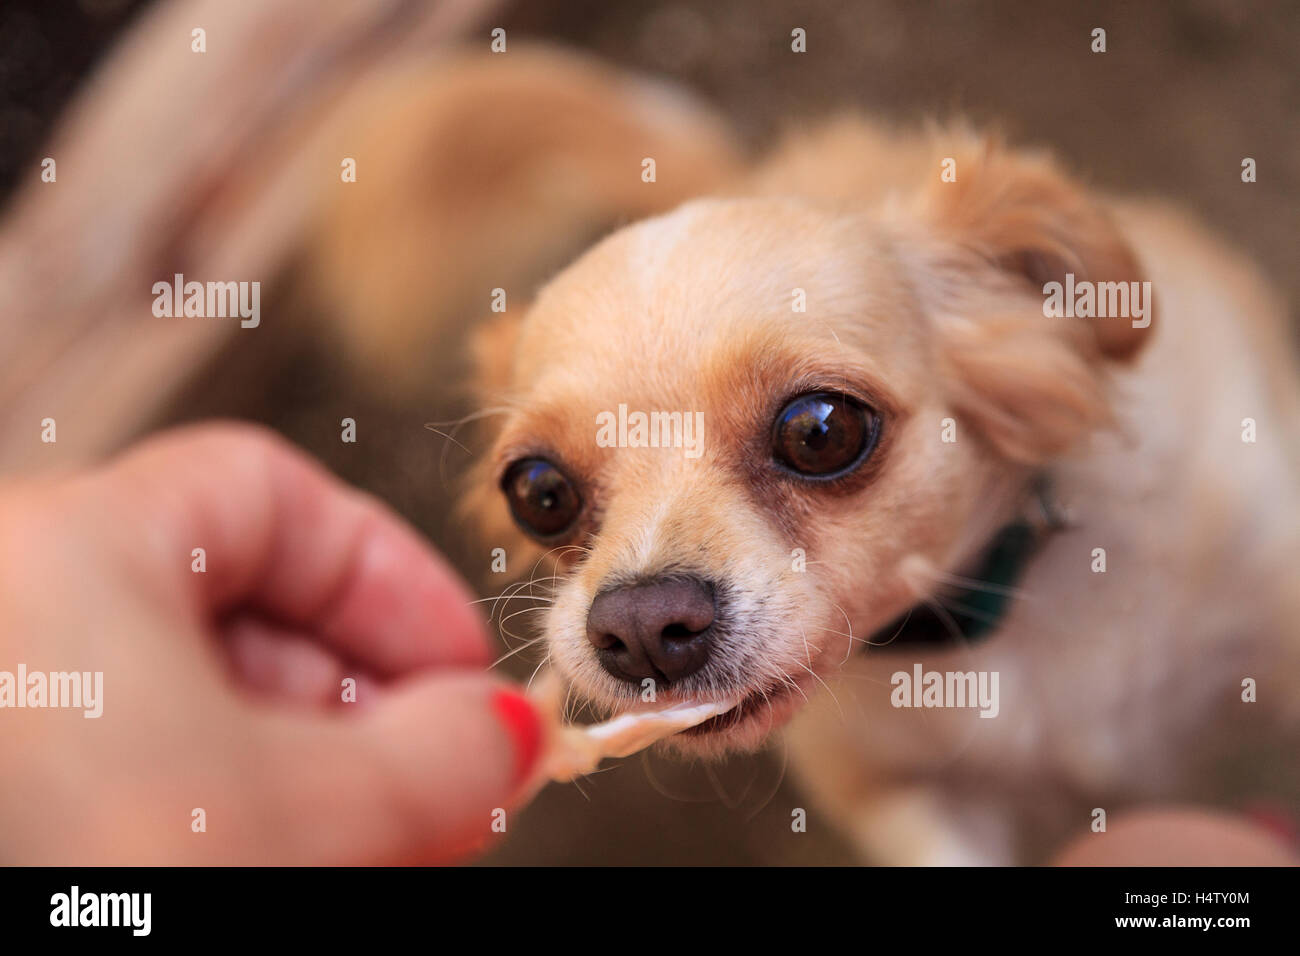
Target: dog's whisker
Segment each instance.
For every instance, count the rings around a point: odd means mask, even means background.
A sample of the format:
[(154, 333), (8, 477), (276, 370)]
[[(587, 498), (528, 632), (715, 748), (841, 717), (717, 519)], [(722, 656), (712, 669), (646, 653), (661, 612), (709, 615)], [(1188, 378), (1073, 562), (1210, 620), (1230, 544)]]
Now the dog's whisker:
[[(775, 676), (775, 682), (782, 687), (798, 690), (802, 693), (802, 689), (798, 687), (797, 682), (783, 669), (777, 668), (778, 673)], [(770, 695), (766, 689), (761, 694), (766, 701)]]
[(493, 406), (472, 412), (458, 419), (445, 421), (425, 423), (424, 427), (431, 430), (438, 428), (451, 428), (455, 429), (493, 415), (509, 414), (515, 410), (515, 406), (503, 405), (501, 406)]
[(816, 630), (824, 631), (834, 635), (847, 638), (852, 642), (860, 643), (866, 645), (873, 645), (869, 639), (858, 637), (848, 632), (840, 631), (834, 628), (813, 624), (807, 625)]
[(968, 649), (970, 642), (948, 610), (943, 605), (933, 598), (924, 598), (924, 602), (938, 617), (953, 639)]
[[(563, 556), (575, 551), (587, 555), (591, 554), (591, 549), (575, 544), (565, 544), (548, 549), (539, 556), (530, 571), (530, 580), (536, 576), (539, 566), (550, 556), (558, 553), (556, 561), (560, 560)], [(563, 576), (548, 576), (558, 578)]]
[(844, 618), (848, 629), (848, 643), (846, 649), (846, 655), (841, 663), (847, 663), (851, 656), (853, 648), (852, 646), (855, 639), (853, 635), (852, 623), (848, 615), (839, 604), (832, 602), (835, 609), (839, 611)]
[(498, 595), (491, 596), (473, 600), (468, 602), (466, 606), (470, 606), (493, 601), (526, 600), (553, 602), (554, 598), (547, 596), (531, 594), (516, 594), (508, 595), (503, 593)]
[(582, 788), (580, 781), (581, 778), (575, 777), (571, 782), (581, 795), (589, 802), (591, 799), (588, 793)]
[(504, 616), (497, 622), (499, 628), (503, 628), (507, 622), (522, 614), (539, 611), (549, 611), (553, 609), (553, 603), (549, 602), (541, 602), (524, 607), (512, 609), (509, 613)]
[(802, 639), (805, 652), (805, 656), (808, 666), (811, 667), (811, 653), (805, 629), (801, 621), (799, 625)]
[(545, 637), (540, 637), (527, 641), (521, 645), (512, 649), (497, 659), (490, 665), (490, 669), (495, 668), (508, 659), (542, 641)]
[(893, 643), (903, 632), (911, 616), (911, 610), (910, 608), (892, 636), (888, 640), (882, 641), (876, 641), (868, 640), (864, 641), (868, 646), (881, 647), (886, 647)]
[(978, 608), (969, 605), (951, 598), (935, 595), (933, 599), (943, 604), (948, 608), (958, 611), (966, 616), (989, 623), (993, 623), (999, 620), (1000, 615)]
[(511, 599), (518, 594), (521, 589), (517, 581), (516, 583), (509, 585), (498, 594), (494, 600), (488, 616), (490, 621), (495, 619), (498, 608), (498, 602)]
[(970, 590), (975, 590), (998, 595), (1010, 597), (1020, 600), (1028, 599), (1028, 593), (1024, 589), (987, 582), (934, 569), (930, 572), (936, 581), (943, 583)]
[(549, 606), (545, 604), (519, 609), (512, 612), (499, 622), (498, 626), (503, 629), (506, 623), (516, 617), (531, 612), (551, 610)]
[(471, 450), (457, 439), (451, 434), (443, 431), (426, 422), (424, 428), (436, 434), (459, 447), (468, 454), (472, 454)]
[(532, 684), (536, 677), (549, 662), (551, 658), (549, 651), (539, 663), (530, 675), (525, 685), (525, 691), (531, 690)]
[[(463, 449), (468, 455), (473, 453), (455, 437), (463, 426), (493, 415), (508, 414), (516, 410), (513, 406), (495, 406), (470, 413), (460, 419), (446, 422), (437, 422), (425, 423), (424, 427), (446, 439), (439, 460), (439, 477), (445, 484), (447, 480), (446, 469), (450, 443), (454, 443)], [(451, 432), (442, 432), (442, 428), (450, 428)]]
[(536, 589), (540, 589), (553, 594), (556, 589), (555, 585), (545, 582), (551, 582), (563, 580), (563, 576), (556, 575), (541, 576), (531, 577), (523, 584), (527, 589), (530, 595), (535, 593)]
[[(801, 662), (796, 661), (797, 664), (805, 669), (813, 679), (820, 683), (829, 695), (835, 704), (840, 715), (841, 721), (845, 720), (845, 715), (840, 702), (837, 696), (827, 682), (811, 668), (805, 665)], [(809, 699), (807, 695), (795, 681), (794, 685), (799, 691), (807, 703)]]
[[(495, 600), (510, 600), (524, 598), (542, 601), (555, 601), (551, 594), (537, 594), (536, 589), (553, 592), (555, 588), (539, 583), (553, 578), (548, 577), (532, 578), (507, 586)], [(496, 616), (497, 608), (495, 602), (489, 616), (490, 620)], [(526, 588), (528, 593), (523, 593)]]

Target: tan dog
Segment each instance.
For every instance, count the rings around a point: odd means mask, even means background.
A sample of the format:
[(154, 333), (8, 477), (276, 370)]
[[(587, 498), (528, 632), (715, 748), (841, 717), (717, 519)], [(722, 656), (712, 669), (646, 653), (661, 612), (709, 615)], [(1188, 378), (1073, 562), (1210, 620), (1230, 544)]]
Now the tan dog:
[[(710, 757), (759, 746), (790, 720), (791, 756), (807, 789), (874, 861), (948, 863), (1029, 860), (1135, 802), (1274, 800), (1300, 814), (1295, 756), (1300, 738), (1300, 430), (1300, 396), (1281, 306), (1251, 267), (1184, 216), (1162, 206), (1109, 200), (1067, 179), (1050, 162), (956, 130), (904, 136), (844, 119), (791, 140), (766, 162), (734, 174), (728, 147), (714, 151), (724, 193), (615, 231), (480, 335), (481, 394), (499, 413), (473, 498), (493, 542), (549, 552), (556, 577), (544, 627), (548, 656), (581, 699), (608, 713), (654, 692), (660, 700), (748, 695), (737, 709), (669, 742), (676, 750)], [(1110, 296), (1109, 317), (1047, 316), (1056, 282)], [(627, 189), (655, 190), (631, 164)]]

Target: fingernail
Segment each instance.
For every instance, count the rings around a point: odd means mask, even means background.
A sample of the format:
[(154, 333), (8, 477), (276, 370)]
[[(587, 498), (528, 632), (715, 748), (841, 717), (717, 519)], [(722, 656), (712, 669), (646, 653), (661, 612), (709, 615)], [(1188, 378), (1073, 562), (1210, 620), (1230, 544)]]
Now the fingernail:
[(507, 690), (498, 690), (493, 693), (492, 704), (513, 742), (515, 754), (515, 785), (519, 786), (529, 779), (540, 755), (543, 735), (541, 720), (534, 706), (521, 694)]

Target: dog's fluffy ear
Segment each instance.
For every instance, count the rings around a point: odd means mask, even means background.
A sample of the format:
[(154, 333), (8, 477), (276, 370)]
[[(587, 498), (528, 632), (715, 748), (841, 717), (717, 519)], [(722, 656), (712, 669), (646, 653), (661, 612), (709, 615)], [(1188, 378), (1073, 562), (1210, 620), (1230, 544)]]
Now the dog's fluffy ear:
[(1130, 318), (1045, 318), (1043, 286), (1073, 273), (1076, 282), (1141, 282), (1138, 261), (1107, 211), (1041, 157), (1007, 150), (994, 141), (964, 137), (940, 146), (938, 154), (955, 160), (955, 181), (941, 181), (939, 175), (921, 193), (921, 219), (944, 251), (927, 268), (922, 290), (939, 327), (943, 359), (956, 405), (1006, 457), (1035, 465), (1067, 450), (1085, 433), (1110, 419), (1104, 380), (1106, 361), (1131, 359), (1147, 340), (1152, 328), (1135, 328)]
[[(1081, 186), (1067, 179), (1046, 157), (1008, 149), (996, 140), (962, 135), (953, 151), (955, 182), (933, 182), (924, 199), (926, 218), (941, 232), (977, 252), (1008, 273), (1021, 278), (1040, 291), (1047, 282), (1064, 282), (1067, 273), (1073, 273), (1076, 282), (1134, 282), (1142, 279), (1134, 253), (1105, 209)], [(1112, 359), (1132, 357), (1146, 341), (1151, 328), (1136, 328), (1126, 317), (1089, 320), (1100, 352)]]

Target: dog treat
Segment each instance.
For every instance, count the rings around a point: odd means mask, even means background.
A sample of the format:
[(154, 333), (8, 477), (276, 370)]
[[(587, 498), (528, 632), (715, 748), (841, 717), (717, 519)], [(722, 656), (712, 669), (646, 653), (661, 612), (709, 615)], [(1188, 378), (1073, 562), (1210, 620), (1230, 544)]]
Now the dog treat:
[(547, 777), (558, 782), (568, 782), (579, 776), (592, 773), (603, 759), (629, 756), (666, 737), (704, 722), (733, 708), (737, 702), (729, 700), (718, 702), (680, 702), (658, 710), (624, 713), (606, 722), (589, 726), (561, 725), (551, 737), (549, 752), (544, 760)]
[(593, 772), (603, 759), (626, 757), (646, 748), (657, 741), (731, 710), (739, 703), (739, 698), (716, 701), (683, 701), (653, 709), (639, 708), (595, 725), (567, 725), (562, 722), (562, 708), (556, 680), (548, 674), (532, 697), (549, 721), (546, 737), (546, 752), (540, 763), (539, 774), (540, 779), (564, 783)]

